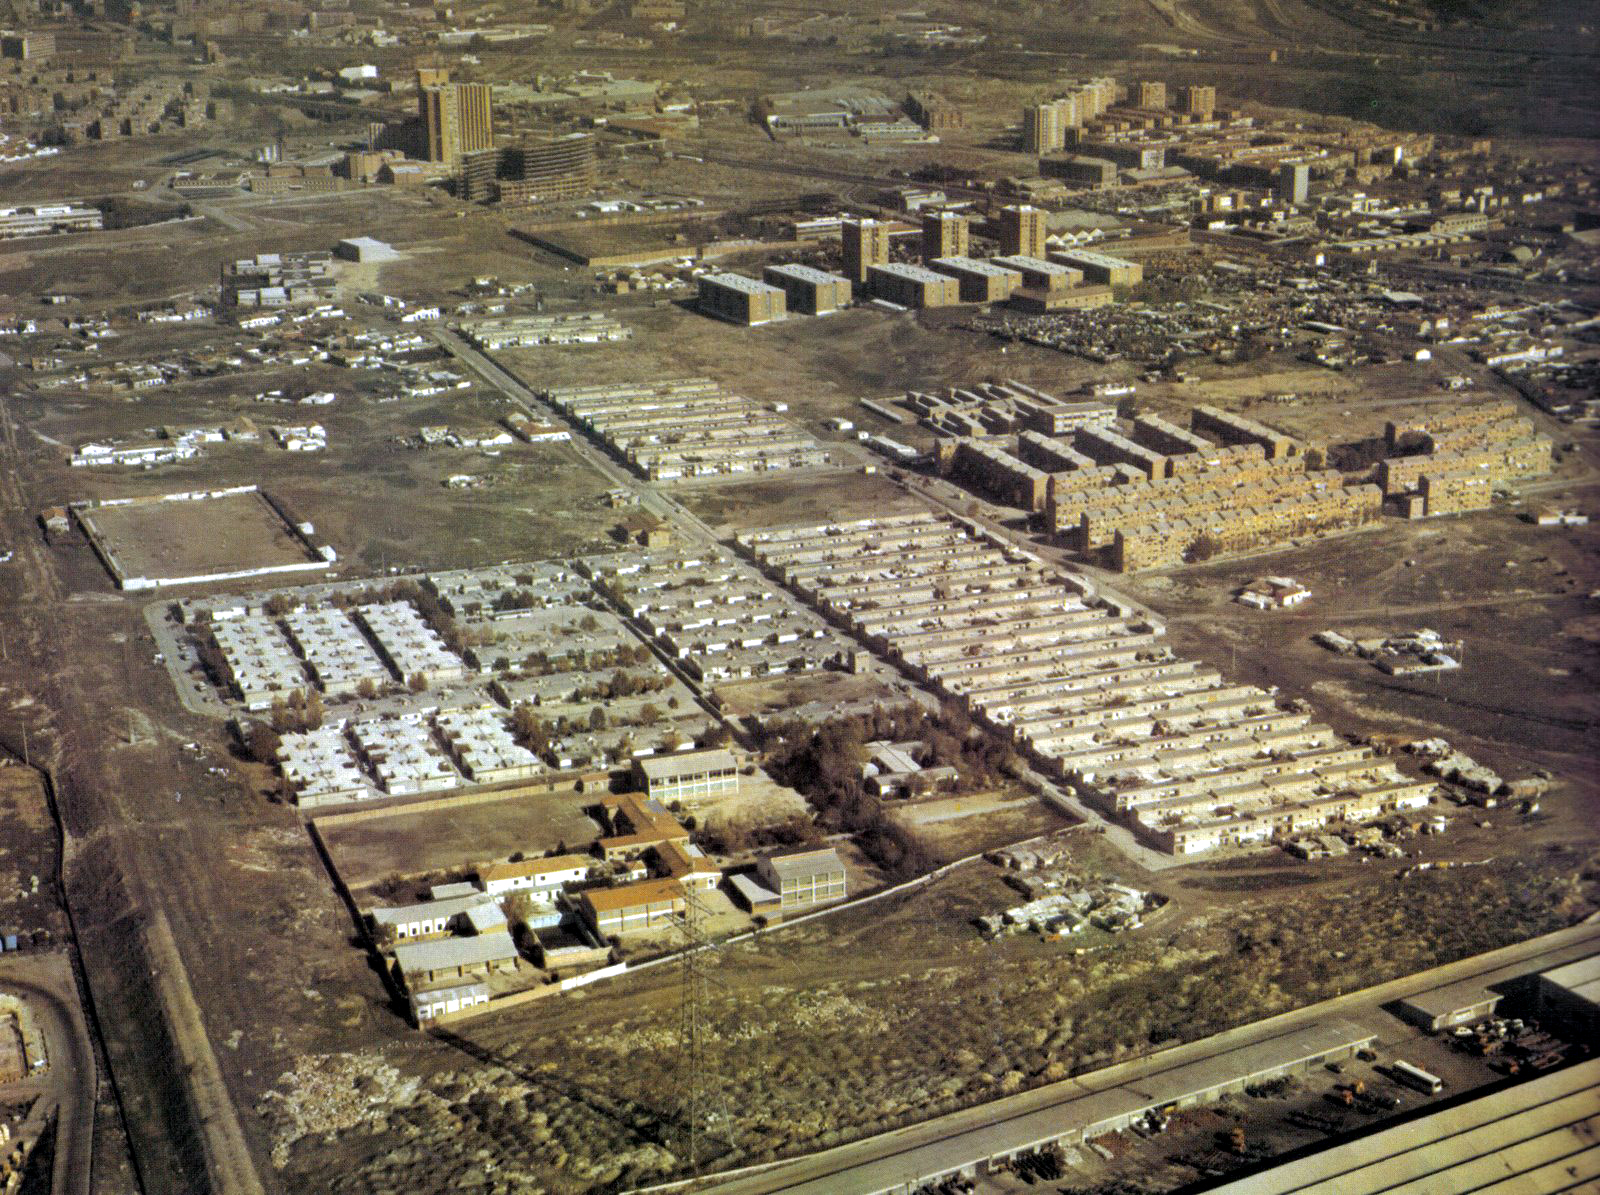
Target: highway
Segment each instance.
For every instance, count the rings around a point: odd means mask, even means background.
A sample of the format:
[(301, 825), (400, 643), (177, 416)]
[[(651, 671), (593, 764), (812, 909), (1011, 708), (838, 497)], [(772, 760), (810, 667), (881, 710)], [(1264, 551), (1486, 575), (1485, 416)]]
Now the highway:
[(96, 1067), (69, 962), (63, 954), (19, 956), (0, 964), (0, 991), (20, 996), (44, 1033), (50, 1066), (43, 1075), (6, 1088), (7, 1094), (38, 1092), (55, 1105), (59, 1113), (52, 1185), (53, 1195), (89, 1195), (91, 1181)]
[(812, 1155), (704, 1188), (725, 1195), (864, 1195), (904, 1190), (920, 1181), (1012, 1151), (1035, 1146), (1051, 1134), (1065, 1134), (1085, 1123), (1080, 1113), (1092, 1096), (1228, 1050), (1268, 1041), (1294, 1030), (1335, 1018), (1352, 1020), (1391, 1040), (1415, 1033), (1381, 1008), (1385, 1003), (1442, 985), (1468, 980), (1490, 984), (1555, 966), (1600, 951), (1600, 924), (1585, 924), (1352, 993), (1128, 1062)]

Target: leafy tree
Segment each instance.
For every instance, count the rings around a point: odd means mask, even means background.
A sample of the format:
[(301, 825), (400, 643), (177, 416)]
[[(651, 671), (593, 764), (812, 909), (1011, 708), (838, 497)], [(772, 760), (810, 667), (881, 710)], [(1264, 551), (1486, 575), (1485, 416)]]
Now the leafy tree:
[(302, 714), (304, 730), (315, 730), (321, 728), (325, 719), (325, 712), (322, 694), (319, 690), (311, 689), (305, 698)]
[(244, 746), (250, 758), (263, 763), (271, 763), (276, 760), (281, 741), (280, 734), (265, 722), (256, 721), (251, 723), (244, 733), (243, 740)]
[(533, 903), (531, 895), (527, 891), (518, 890), (510, 893), (503, 899), (501, 906), (508, 920), (514, 924), (521, 924), (526, 922), (533, 912)]

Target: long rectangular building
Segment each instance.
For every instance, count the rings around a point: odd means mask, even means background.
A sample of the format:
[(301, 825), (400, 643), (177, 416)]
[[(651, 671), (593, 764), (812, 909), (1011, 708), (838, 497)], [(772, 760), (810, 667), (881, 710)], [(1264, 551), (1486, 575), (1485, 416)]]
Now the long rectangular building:
[(942, 257), (928, 261), (928, 266), (934, 271), (957, 279), (961, 301), (982, 303), (1002, 301), (1024, 283), (1020, 272), (993, 261), (966, 257)]
[(956, 278), (916, 265), (889, 263), (869, 266), (867, 270), (868, 289), (875, 297), (904, 307), (917, 308), (933, 308), (957, 305), (961, 300), (959, 283)]
[(1067, 250), (1053, 250), (1048, 254), (1051, 260), (1080, 271), (1089, 282), (1109, 286), (1134, 286), (1143, 280), (1143, 266), (1137, 262), (1091, 250), (1071, 249)]
[(699, 280), (699, 306), (702, 311), (734, 323), (751, 326), (783, 320), (787, 313), (787, 295), (784, 289), (739, 274), (718, 273), (703, 275)]
[(726, 392), (708, 378), (691, 378), (642, 383), (625, 383), (567, 387), (545, 391), (541, 396), (595, 436), (645, 478), (655, 481), (675, 481), (708, 476), (741, 477), (788, 469), (828, 465), (829, 452), (797, 427), (779, 418), (777, 413), (746, 398)]
[(811, 315), (824, 315), (847, 307), (853, 299), (853, 288), (848, 278), (801, 264), (768, 265), (763, 271), (763, 281), (786, 292), (788, 310)]

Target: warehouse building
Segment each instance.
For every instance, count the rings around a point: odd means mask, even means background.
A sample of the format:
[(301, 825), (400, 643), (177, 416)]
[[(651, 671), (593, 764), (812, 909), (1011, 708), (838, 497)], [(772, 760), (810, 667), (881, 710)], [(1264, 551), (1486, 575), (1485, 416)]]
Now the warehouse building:
[(732, 874), (728, 879), (730, 890), (737, 903), (742, 905), (753, 915), (769, 919), (778, 919), (782, 913), (782, 903), (779, 894), (761, 883), (755, 876), (747, 874)]
[(702, 312), (738, 324), (752, 326), (783, 320), (786, 316), (786, 291), (777, 287), (736, 273), (706, 274), (699, 279), (699, 307)]
[(1218, 1195), (1392, 1195), (1400, 1191), (1469, 1192), (1542, 1192), (1590, 1190), (1600, 1170), (1600, 1144), (1594, 1133), (1595, 1090), (1600, 1084), (1600, 1060), (1591, 1060), (1503, 1089), (1491, 1090), (1464, 1103), (1451, 1104), (1373, 1134), (1357, 1134), (1330, 1147), (1255, 1171), (1211, 1190)]
[(488, 985), (481, 980), (427, 989), (410, 995), (409, 999), (413, 1023), (420, 1027), (425, 1023), (481, 1005), (487, 1005), (490, 999)]
[(1045, 289), (1030, 287), (1019, 288), (1009, 299), (1010, 306), (1031, 314), (1046, 314), (1059, 311), (1086, 310), (1111, 305), (1115, 299), (1112, 287), (1105, 285), (1084, 285), (1067, 288)]
[(1560, 1026), (1576, 1040), (1594, 1040), (1600, 1036), (1600, 953), (1540, 973), (1537, 978), (1537, 1014), (1541, 1022)]
[(1398, 1009), (1402, 1018), (1433, 1033), (1493, 1016), (1501, 996), (1478, 983), (1469, 981), (1433, 989), (1408, 997), (1398, 1002)]
[(811, 315), (824, 315), (848, 306), (853, 299), (853, 287), (848, 278), (801, 264), (768, 265), (763, 271), (763, 281), (770, 286), (781, 288), (785, 293), (788, 311)]
[(1059, 178), (1069, 182), (1078, 183), (1094, 189), (1110, 188), (1116, 185), (1118, 177), (1118, 167), (1115, 162), (1107, 158), (1073, 154), (1044, 156), (1039, 160), (1040, 173), (1047, 177)]
[(957, 279), (961, 301), (979, 303), (1003, 301), (1022, 285), (1023, 279), (1021, 273), (991, 261), (966, 257), (939, 257), (928, 262), (928, 267), (937, 272)]
[(375, 934), (389, 933), (399, 941), (434, 938), (450, 934), (461, 924), (468, 911), (486, 903), (492, 903), (492, 897), (480, 890), (466, 895), (400, 906), (376, 907), (370, 910), (368, 915)]
[(98, 208), (82, 207), (72, 203), (59, 204), (0, 208), (0, 239), (81, 231), (100, 230), (103, 226), (103, 214)]
[(415, 991), (443, 979), (451, 979), (500, 971), (514, 971), (520, 968), (522, 960), (510, 934), (504, 931), (468, 937), (459, 937), (399, 944), (395, 948), (395, 963), (402, 982), (408, 990)]
[(934, 308), (958, 305), (961, 301), (959, 284), (956, 278), (916, 265), (893, 263), (870, 266), (867, 271), (868, 289), (874, 297), (908, 308)]
[(368, 236), (361, 236), (338, 240), (333, 253), (341, 259), (359, 263), (382, 263), (400, 260), (402, 255), (389, 244)]

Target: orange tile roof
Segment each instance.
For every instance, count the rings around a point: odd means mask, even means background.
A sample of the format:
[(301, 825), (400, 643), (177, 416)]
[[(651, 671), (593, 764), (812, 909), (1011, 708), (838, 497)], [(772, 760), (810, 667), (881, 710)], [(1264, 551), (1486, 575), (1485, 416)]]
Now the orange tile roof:
[(668, 901), (681, 901), (685, 895), (682, 886), (676, 879), (656, 879), (610, 888), (587, 890), (581, 896), (595, 912), (612, 911)]

